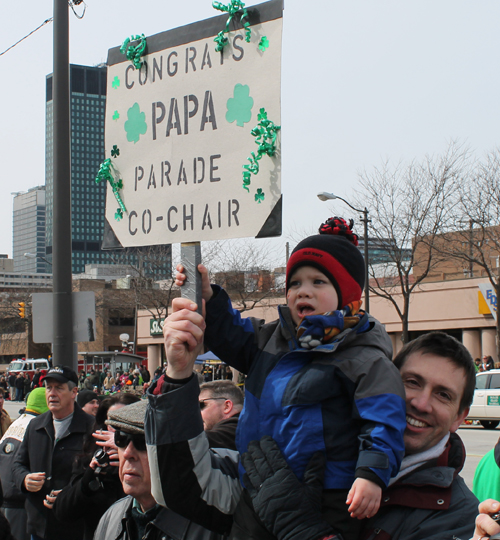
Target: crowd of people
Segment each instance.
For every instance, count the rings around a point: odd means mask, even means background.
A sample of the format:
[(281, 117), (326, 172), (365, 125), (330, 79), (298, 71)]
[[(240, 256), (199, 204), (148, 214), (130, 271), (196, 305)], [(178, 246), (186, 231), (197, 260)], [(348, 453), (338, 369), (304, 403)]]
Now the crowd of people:
[[(287, 305), (279, 308), (279, 319), (271, 323), (239, 316), (224, 290), (209, 283), (207, 270), (200, 264), (203, 315), (189, 298), (176, 298), (163, 327), (167, 364), (155, 372), (151, 381), (132, 371), (111, 382), (109, 374), (90, 373), (79, 377), (70, 367), (54, 366), (47, 373), (43, 386), (29, 393), (25, 413), (10, 426), (0, 441), (0, 478), (3, 490), (3, 521), (0, 525), (0, 538), (20, 540), (161, 540), (483, 540), (500, 532), (495, 519), (500, 503), (489, 498), (480, 504), (460, 475), (466, 455), (457, 430), (468, 414), (475, 387), (476, 366), (468, 350), (455, 338), (440, 332), (430, 332), (406, 344), (393, 360), (391, 342), (383, 327), (360, 307), (365, 268), (349, 223), (335, 217), (322, 226), (319, 234), (305, 239), (293, 251), (286, 270)], [(207, 381), (195, 369), (195, 360), (205, 346), (246, 377), (244, 393), (233, 381), (222, 379)], [(147, 388), (145, 399), (123, 389), (141, 378)], [(98, 392), (108, 384), (122, 390), (102, 397)], [(182, 288), (186, 277), (180, 266), (175, 280)]]

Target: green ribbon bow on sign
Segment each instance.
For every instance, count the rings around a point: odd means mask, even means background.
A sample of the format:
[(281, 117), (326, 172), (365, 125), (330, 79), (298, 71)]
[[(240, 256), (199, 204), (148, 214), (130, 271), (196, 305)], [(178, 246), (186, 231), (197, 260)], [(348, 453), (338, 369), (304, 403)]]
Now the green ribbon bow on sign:
[[(126, 54), (127, 59), (131, 61), (136, 69), (139, 70), (144, 62), (140, 59), (144, 55), (146, 48), (146, 38), (144, 34), (140, 34), (142, 35), (137, 35), (126, 38), (121, 47), (120, 46), (120, 51), (122, 54)], [(136, 41), (140, 41), (135, 47), (131, 43)]]
[[(241, 12), (240, 21), (245, 29), (246, 42), (250, 44), (251, 34), (250, 24), (248, 20), (248, 13), (244, 3), (240, 0), (232, 0), (226, 5), (214, 0), (211, 6), (220, 11), (227, 12), (229, 16), (226, 22), (225, 30), (220, 31), (214, 39), (217, 45), (216, 48), (216, 52), (221, 52), (228, 42), (228, 40), (224, 34), (228, 34), (230, 22), (237, 13)], [(244, 18), (246, 22), (242, 22)]]
[[(255, 137), (255, 142), (258, 146), (257, 153), (251, 151), (251, 157), (246, 159), (251, 163), (243, 165), (243, 188), (249, 192), (249, 188), (251, 181), (251, 174), (257, 175), (260, 169), (259, 162), (265, 154), (272, 158), (275, 154), (276, 148), (277, 131), (281, 129), (280, 126), (276, 126), (272, 121), (267, 118), (267, 113), (264, 108), (261, 108), (258, 117), (259, 122), (257, 126), (251, 130), (251, 134)], [(255, 195), (255, 201), (261, 203), (264, 199), (265, 195), (260, 187)]]
[(123, 218), (123, 214), (127, 212), (126, 208), (122, 200), (119, 192), (123, 187), (123, 183), (121, 179), (115, 179), (115, 175), (118, 174), (112, 163), (110, 158), (107, 158), (100, 166), (95, 181), (96, 184), (107, 181), (110, 183), (114, 195), (119, 205), (119, 207), (115, 214), (115, 218), (118, 222)]

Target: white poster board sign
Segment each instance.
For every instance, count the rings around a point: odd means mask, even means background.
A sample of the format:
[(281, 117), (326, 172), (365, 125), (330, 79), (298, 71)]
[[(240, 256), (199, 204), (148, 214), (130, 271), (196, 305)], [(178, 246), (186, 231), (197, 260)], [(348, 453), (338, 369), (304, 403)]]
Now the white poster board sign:
[(252, 37), (248, 43), (238, 15), (234, 16), (229, 26), (228, 45), (220, 52), (216, 52), (214, 38), (225, 26), (228, 18), (226, 14), (147, 38), (147, 48), (143, 66), (138, 70), (117, 48), (109, 50), (105, 134), (106, 157), (111, 159), (115, 175), (122, 180), (123, 186), (119, 193), (126, 211), (121, 219), (116, 219), (118, 204), (110, 184), (107, 191), (106, 218), (118, 245), (128, 247), (256, 236), (277, 236), (281, 234), (280, 133), (278, 129), (274, 156), (265, 155), (258, 161), (259, 173), (251, 175), (250, 185), (243, 185), (244, 167), (252, 153), (257, 154), (258, 144), (251, 130), (259, 124), (259, 111), (264, 108), (268, 119), (280, 127), (282, 0), (273, 0), (256, 6), (247, 6)]

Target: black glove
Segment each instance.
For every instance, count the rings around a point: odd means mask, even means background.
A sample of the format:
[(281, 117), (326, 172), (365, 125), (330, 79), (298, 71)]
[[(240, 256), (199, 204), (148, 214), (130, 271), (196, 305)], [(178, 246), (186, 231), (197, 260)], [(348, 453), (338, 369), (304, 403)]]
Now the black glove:
[(303, 484), (299, 481), (287, 464), (276, 442), (269, 436), (265, 436), (259, 441), (253, 441), (249, 443), (247, 452), (241, 456), (241, 460), (246, 472), (244, 476), (244, 483), (252, 499), (254, 510), (267, 529), (280, 540), (318, 540), (326, 537), (330, 537), (342, 540), (323, 519), (321, 513), (321, 503), (325, 462), (325, 456), (319, 451), (313, 455), (305, 471)]

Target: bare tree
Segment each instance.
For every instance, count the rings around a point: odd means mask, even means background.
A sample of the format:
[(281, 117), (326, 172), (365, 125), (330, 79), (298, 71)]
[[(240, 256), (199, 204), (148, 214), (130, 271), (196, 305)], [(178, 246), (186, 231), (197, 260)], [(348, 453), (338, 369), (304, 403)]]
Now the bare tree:
[[(485, 159), (476, 163), (468, 181), (460, 182), (457, 187), (458, 199), (452, 231), (442, 235), (435, 244), (434, 249), (449, 260), (446, 270), (450, 273), (455, 272), (458, 276), (478, 277), (483, 276), (487, 277), (495, 292), (496, 298), (500, 298), (500, 158), (500, 150), (497, 149), (486, 155)], [(496, 341), (497, 357), (500, 358), (500, 317), (496, 316)], [(453, 260), (456, 265), (453, 269)]]
[(175, 294), (172, 273), (172, 257), (170, 245), (162, 245), (158, 246), (149, 246), (121, 252), (110, 252), (109, 256), (114, 264), (126, 264), (128, 284), (133, 293), (133, 309), (144, 309), (149, 311), (154, 319), (160, 320), (167, 316), (168, 308)]
[(247, 311), (254, 308), (265, 299), (282, 293), (284, 289), (283, 279), (281, 279), (281, 271), (276, 271), (277, 267), (281, 268), (284, 263), (284, 254), (277, 252), (270, 243), (262, 240), (243, 239), (239, 240), (227, 240), (202, 244), (204, 264), (209, 270), (211, 281), (225, 288), (230, 296), (236, 309), (241, 312)]
[(408, 328), (411, 295), (438, 262), (440, 256), (433, 248), (436, 236), (450, 224), (456, 204), (456, 187), (468, 166), (468, 154), (459, 145), (451, 144), (447, 152), (443, 155), (392, 167), (388, 162), (370, 172), (364, 172), (360, 178), (360, 187), (357, 191), (357, 205), (369, 209), (371, 221), (369, 235), (369, 244), (378, 248), (383, 254), (385, 261), (372, 260), (369, 268), (370, 280), (370, 292), (389, 301), (394, 307), (401, 321), (403, 343), (409, 342)]

